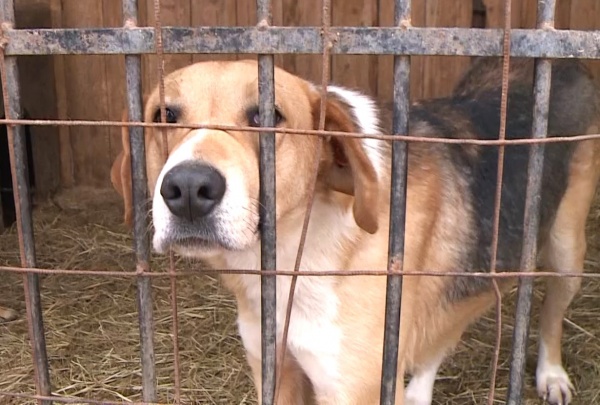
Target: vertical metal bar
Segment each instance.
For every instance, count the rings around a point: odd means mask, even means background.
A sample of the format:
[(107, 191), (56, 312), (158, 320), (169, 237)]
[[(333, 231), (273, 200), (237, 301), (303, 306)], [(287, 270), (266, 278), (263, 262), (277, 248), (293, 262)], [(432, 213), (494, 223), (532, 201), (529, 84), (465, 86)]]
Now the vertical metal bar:
[[(530, 148), (528, 167), (528, 178), (525, 208), (522, 253), (520, 265), (520, 271), (533, 271), (536, 265), (538, 234), (540, 215), (540, 205), (544, 152), (544, 144), (532, 144)], [(533, 289), (533, 279), (528, 277), (519, 279), (518, 293), (511, 359), (507, 403), (511, 405), (519, 405), (521, 401), (525, 369), (527, 346), (530, 324), (531, 305)], [(535, 64), (534, 101), (532, 136), (535, 140), (547, 137), (551, 81), (551, 61), (546, 59), (537, 59)], [(553, 26), (555, 7), (555, 0), (538, 1), (538, 11), (537, 28), (549, 28)]]
[[(21, 267), (35, 267), (35, 250), (30, 195), (28, 180), (28, 167), (25, 135), (22, 127), (8, 124), (7, 131), (10, 164), (17, 220)], [(50, 395), (50, 380), (49, 376), (41, 301), (39, 289), (39, 279), (37, 274), (24, 274), (24, 291), (29, 335), (32, 348), (33, 361), (36, 389), (38, 395)], [(16, 58), (12, 57), (5, 58), (3, 48), (0, 52), (0, 68), (2, 75), (2, 90), (6, 119), (21, 117), (20, 96), (18, 68)], [(3, 4), (3, 23), (12, 26), (14, 22), (14, 10), (12, 0)], [(52, 402), (38, 400), (38, 403), (47, 404)]]
[[(402, 141), (392, 141), (392, 168), (390, 202), (391, 206), (388, 255), (388, 271), (392, 273), (403, 269), (403, 264), (405, 232), (407, 169), (407, 143)], [(389, 275), (387, 279), (384, 340), (381, 391), (381, 405), (393, 405), (395, 401), (399, 347), (402, 277), (398, 275)], [(394, 56), (393, 134), (408, 134), (410, 77), (410, 56)], [(395, 0), (395, 25), (407, 29), (410, 23), (411, 9), (410, 0)]]
[[(134, 247), (136, 253), (137, 269), (142, 275), (137, 279), (137, 294), (140, 337), (140, 343), (142, 374), (142, 397), (145, 402), (156, 402), (156, 380), (153, 332), (154, 328), (153, 319), (151, 284), (151, 278), (145, 277), (143, 273), (149, 271), (149, 247), (147, 215), (145, 210), (147, 199), (147, 190), (145, 148), (143, 128), (139, 127), (129, 127), (129, 136), (131, 151), (131, 162), (132, 184)], [(128, 120), (142, 122), (141, 57), (136, 55), (125, 55), (126, 69), (127, 99)], [(138, 19), (137, 0), (123, 0), (123, 21), (124, 27), (129, 28), (137, 26)]]
[[(275, 132), (260, 132), (260, 198), (261, 238), (261, 270), (276, 270), (276, 223), (275, 152)], [(261, 344), (262, 354), (261, 363), (262, 385), (261, 389), (262, 405), (273, 405), (276, 383), (276, 275), (269, 276), (261, 275)], [(274, 87), (274, 60), (272, 55), (259, 55), (258, 60), (259, 114), (261, 127), (274, 127), (274, 104), (275, 100)], [(272, 22), (272, 5), (270, 0), (257, 0), (257, 16), (259, 26), (270, 26)]]
[[(22, 126), (7, 125), (7, 130), (9, 149), (19, 240), (21, 267), (35, 267), (36, 261), (29, 183), (26, 143), (25, 133)], [(51, 396), (51, 391), (41, 302), (39, 278), (37, 274), (24, 274), (24, 289), (29, 335), (32, 347), (33, 363), (37, 395)], [(16, 57), (5, 57), (2, 49), (1, 61), (3, 98), (6, 118), (21, 118), (21, 105), (19, 75)], [(12, 28), (15, 23), (14, 4), (13, 0), (4, 0), (2, 11), (2, 23)], [(42, 404), (52, 404), (47, 400), (38, 400)]]

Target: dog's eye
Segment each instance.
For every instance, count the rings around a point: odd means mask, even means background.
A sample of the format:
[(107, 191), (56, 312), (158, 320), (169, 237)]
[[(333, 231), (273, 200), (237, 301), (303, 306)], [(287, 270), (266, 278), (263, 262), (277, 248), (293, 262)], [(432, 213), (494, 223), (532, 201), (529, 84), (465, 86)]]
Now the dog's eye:
[[(177, 112), (172, 109), (168, 108), (165, 109), (166, 117), (166, 123), (171, 123), (169, 124), (177, 123), (178, 117), (178, 116)], [(161, 121), (161, 112), (160, 108), (158, 109), (157, 109), (154, 115), (153, 122), (158, 123), (162, 122)]]
[[(248, 122), (250, 127), (260, 127), (260, 119), (258, 107), (253, 107), (247, 111)], [(278, 109), (276, 107), (275, 112), (275, 126), (277, 126), (283, 122), (284, 118)]]

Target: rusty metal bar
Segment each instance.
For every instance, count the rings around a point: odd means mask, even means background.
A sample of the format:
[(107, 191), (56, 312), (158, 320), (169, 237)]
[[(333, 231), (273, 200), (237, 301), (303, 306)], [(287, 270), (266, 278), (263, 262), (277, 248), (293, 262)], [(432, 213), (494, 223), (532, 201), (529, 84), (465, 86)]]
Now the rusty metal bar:
[[(154, 333), (151, 278), (142, 275), (149, 270), (150, 253), (148, 234), (148, 218), (146, 209), (147, 195), (147, 189), (144, 132), (142, 127), (129, 127), (129, 138), (131, 150), (132, 195), (133, 207), (133, 232), (138, 274), (142, 273), (137, 280), (137, 296), (140, 337), (140, 348), (142, 372), (142, 397), (145, 402), (155, 402), (157, 397), (156, 392), (156, 379), (154, 345)], [(141, 56), (137, 55), (125, 55), (128, 120), (133, 121), (142, 121)], [(122, 0), (124, 29), (135, 29), (138, 23), (137, 0)]]
[[(333, 54), (443, 55), (453, 56), (502, 56), (503, 29), (455, 28), (435, 28), (413, 27), (409, 29), (399, 29), (395, 27), (331, 27), (331, 34), (336, 36), (336, 41), (331, 50)], [(202, 53), (281, 54), (296, 53), (321, 54), (323, 45), (319, 27), (164, 27), (163, 31), (164, 53)], [(76, 54), (155, 54), (155, 33), (153, 27), (139, 27), (134, 29), (115, 28), (67, 29), (33, 29), (11, 30), (7, 32), (7, 55)], [(600, 59), (600, 31), (525, 29), (513, 29), (511, 33), (511, 57), (575, 58)]]
[[(261, 270), (276, 270), (276, 210), (275, 135), (274, 131), (260, 132), (260, 196)], [(261, 396), (263, 405), (272, 405), (275, 401), (276, 379), (276, 346), (277, 336), (276, 317), (277, 313), (276, 290), (276, 276), (262, 274), (261, 279)], [(259, 54), (258, 60), (259, 119), (261, 127), (271, 127), (275, 126), (274, 61), (273, 55)], [(259, 30), (267, 29), (272, 23), (272, 5), (270, 0), (257, 0), (257, 25)]]
[[(536, 266), (539, 222), (540, 222), (540, 201), (544, 156), (544, 144), (535, 144), (530, 146), (530, 150), (528, 166), (528, 178), (525, 207), (523, 234), (523, 242), (520, 265), (520, 271), (534, 271)], [(517, 300), (515, 322), (507, 398), (507, 405), (520, 405), (522, 397), (528, 340), (530, 325), (531, 305), (533, 290), (533, 278), (520, 278), (517, 294)], [(552, 64), (550, 60), (544, 59), (537, 59), (535, 64), (534, 99), (532, 133), (532, 138), (541, 139), (547, 136), (550, 104), (551, 74)], [(553, 27), (556, 2), (552, 0), (538, 2), (537, 17), (537, 29), (548, 29)]]
[[(391, 184), (390, 201), (390, 221), (388, 255), (388, 272), (393, 273), (403, 270), (403, 264), (405, 233), (406, 202), (407, 168), (407, 157), (408, 145), (405, 141), (394, 140), (392, 144)], [(402, 286), (402, 275), (395, 274), (387, 276), (383, 357), (380, 404), (385, 405), (391, 405), (395, 404), (400, 332), (400, 321)], [(392, 134), (409, 134), (408, 121), (410, 102), (410, 56), (395, 56), (394, 61), (393, 118)], [(401, 30), (409, 29), (411, 13), (411, 0), (395, 0), (395, 25)]]
[[(27, 160), (26, 139), (22, 126), (15, 126), (7, 125), (7, 130), (12, 178), (16, 211), (21, 267), (36, 267), (36, 260), (32, 214), (32, 209)], [(34, 273), (25, 273), (23, 277), (25, 301), (29, 336), (32, 352), (35, 382), (37, 395), (50, 396), (51, 390), (40, 290), (39, 275)], [(4, 48), (0, 52), (0, 65), (2, 84), (2, 93), (6, 118), (22, 116), (19, 75), (16, 57), (5, 57)], [(2, 34), (15, 24), (14, 4), (13, 0), (4, 0), (2, 10)], [(51, 401), (39, 399), (38, 404), (49, 405)]]

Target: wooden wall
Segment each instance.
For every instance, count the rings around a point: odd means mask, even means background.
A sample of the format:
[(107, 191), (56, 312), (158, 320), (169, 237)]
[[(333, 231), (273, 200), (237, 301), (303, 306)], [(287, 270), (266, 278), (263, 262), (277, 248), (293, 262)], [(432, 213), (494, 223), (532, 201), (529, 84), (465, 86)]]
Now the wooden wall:
[[(123, 56), (61, 56), (54, 58), (56, 117), (71, 119), (118, 120), (125, 103), (124, 60)], [(109, 171), (113, 160), (121, 148), (118, 128), (71, 128), (60, 128), (60, 179), (63, 186), (82, 184), (97, 186), (109, 186)], [(412, 25), (428, 27), (467, 27), (476, 26), (499, 27), (503, 25), (503, 0), (412, 0)], [(162, 0), (162, 25), (224, 26), (250, 26), (256, 23), (255, 0)], [(337, 55), (332, 57), (331, 72), (333, 82), (362, 90), (383, 101), (390, 101), (392, 94), (392, 56), (357, 56)], [(114, 27), (122, 25), (121, 0), (17, 0), (17, 4), (31, 2), (48, 4), (51, 8), (52, 26), (57, 27)], [(447, 95), (470, 61), (465, 57), (412, 57), (411, 99)], [(391, 26), (393, 22), (393, 0), (364, 1), (356, 0), (333, 0), (332, 15), (334, 26)], [(600, 27), (600, 3), (596, 0), (562, 0), (558, 2), (556, 25), (560, 28), (592, 29)], [(321, 0), (274, 0), (274, 24), (290, 26), (319, 26), (321, 21)], [(277, 64), (310, 80), (321, 81), (321, 59), (319, 55), (287, 55), (275, 57)], [(513, 27), (534, 27), (537, 0), (513, 0)], [(231, 59), (251, 57), (231, 55), (167, 55), (165, 66), (167, 73), (190, 63), (210, 58)], [(145, 96), (157, 81), (156, 56), (143, 56), (143, 90)], [(140, 25), (152, 26), (154, 22), (153, 0), (140, 0)], [(596, 74), (600, 77), (600, 69), (595, 65)]]

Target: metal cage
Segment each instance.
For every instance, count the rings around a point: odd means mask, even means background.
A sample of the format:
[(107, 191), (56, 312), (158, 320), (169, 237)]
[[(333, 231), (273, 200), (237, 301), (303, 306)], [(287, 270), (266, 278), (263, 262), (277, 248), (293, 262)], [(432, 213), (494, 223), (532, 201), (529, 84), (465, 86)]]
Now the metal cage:
[[(298, 278), (298, 269), (276, 269), (275, 196), (274, 89), (274, 54), (301, 53), (323, 55), (323, 88), (328, 82), (328, 58), (333, 54), (394, 55), (393, 112), (393, 135), (371, 136), (393, 141), (392, 158), (391, 218), (388, 271), (356, 271), (302, 272), (301, 276), (370, 274), (387, 277), (386, 321), (381, 389), (381, 404), (392, 405), (395, 399), (402, 280), (405, 275), (401, 267), (404, 245), (407, 142), (450, 142), (494, 145), (500, 149), (499, 170), (501, 174), (504, 148), (507, 144), (534, 144), (530, 161), (526, 212), (524, 240), (508, 395), (508, 404), (520, 404), (534, 275), (559, 276), (549, 273), (534, 273), (539, 200), (532, 197), (540, 193), (544, 142), (573, 141), (600, 137), (593, 135), (546, 139), (551, 65), (551, 58), (600, 59), (600, 31), (554, 30), (555, 0), (538, 1), (537, 29), (510, 29), (510, 0), (505, 1), (505, 29), (443, 28), (416, 28), (410, 24), (411, 0), (395, 0), (395, 27), (331, 27), (330, 0), (323, 0), (323, 21), (320, 27), (272, 27), (271, 0), (257, 0), (257, 25), (252, 27), (161, 27), (160, 0), (154, 0), (156, 21), (155, 27), (137, 27), (137, 0), (122, 0), (123, 26), (119, 28), (80, 29), (15, 29), (14, 0), (3, 0), (0, 51), (5, 118), (1, 122), (7, 125), (16, 205), (21, 267), (0, 267), (0, 271), (23, 273), (29, 335), (33, 350), (36, 395), (0, 392), (1, 396), (36, 399), (41, 403), (61, 402), (112, 403), (90, 399), (73, 400), (52, 395), (45, 343), (38, 275), (46, 273), (132, 277), (137, 279), (139, 308), (143, 393), (145, 403), (157, 402), (154, 360), (151, 282), (154, 277), (170, 277), (172, 293), (173, 339), (178, 340), (177, 325), (176, 278), (188, 274), (176, 271), (172, 259), (169, 273), (152, 273), (149, 266), (150, 252), (145, 214), (142, 210), (147, 194), (143, 127), (151, 125), (165, 128), (167, 124), (142, 124), (141, 55), (155, 53), (161, 58), (168, 53), (234, 53), (259, 54), (260, 125), (260, 168), (262, 219), (262, 271), (251, 273), (262, 275), (262, 404), (268, 405), (276, 403), (275, 297), (276, 274)], [(135, 254), (138, 266), (131, 272), (115, 272), (43, 269), (36, 266), (31, 204), (29, 198), (24, 125), (84, 125), (129, 126), (132, 155)], [(408, 136), (410, 55), (502, 56), (505, 62), (500, 137), (493, 141), (467, 140), (434, 140)], [(24, 120), (21, 116), (17, 57), (27, 55), (61, 55), (123, 54), (126, 61), (127, 105), (130, 122)], [(536, 58), (533, 139), (506, 141), (505, 136), (507, 74), (510, 57)], [(496, 287), (496, 310), (498, 323), (501, 299), (495, 279), (508, 275), (495, 272), (495, 245), (490, 273), (447, 273), (452, 276), (492, 278)], [(498, 330), (491, 382), (490, 405), (494, 397), (494, 384), (499, 354), (500, 324)], [(175, 351), (175, 403), (180, 402), (180, 383), (178, 355)], [(159, 62), (162, 121), (166, 123), (164, 101), (164, 70)], [(319, 131), (291, 131), (299, 136), (332, 134), (324, 130), (324, 120), (321, 116)], [(501, 178), (499, 174), (496, 197), (495, 228), (497, 240)], [(337, 136), (365, 136), (361, 134), (332, 133)], [(440, 275), (436, 273), (418, 272), (411, 275)]]

